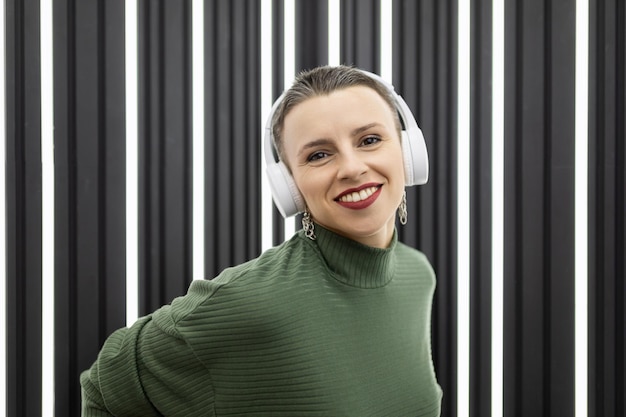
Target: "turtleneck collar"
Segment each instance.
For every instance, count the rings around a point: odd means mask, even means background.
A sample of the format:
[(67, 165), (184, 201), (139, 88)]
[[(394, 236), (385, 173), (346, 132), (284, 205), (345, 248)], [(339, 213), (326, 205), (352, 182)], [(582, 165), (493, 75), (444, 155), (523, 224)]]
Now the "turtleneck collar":
[(311, 241), (302, 234), (302, 237), (317, 246), (328, 267), (333, 273), (335, 279), (347, 285), (360, 288), (378, 288), (387, 285), (393, 278), (395, 271), (395, 249), (397, 245), (397, 234), (395, 230), (389, 247), (382, 249), (368, 246), (339, 235), (315, 223), (316, 241)]

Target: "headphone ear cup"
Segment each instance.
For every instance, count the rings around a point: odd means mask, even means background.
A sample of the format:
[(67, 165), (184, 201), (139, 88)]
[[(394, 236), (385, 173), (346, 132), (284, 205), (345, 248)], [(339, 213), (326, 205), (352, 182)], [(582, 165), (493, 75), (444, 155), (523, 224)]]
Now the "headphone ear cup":
[(404, 161), (405, 177), (405, 185), (408, 186), (425, 184), (428, 180), (429, 170), (428, 156), (425, 141), (421, 130), (418, 128), (401, 132), (402, 138), (402, 148)]
[(279, 162), (268, 164), (266, 170), (275, 205), (281, 213), (284, 218), (290, 217), (305, 210), (303, 199), (296, 185), (294, 180), (285, 164), (281, 160)]

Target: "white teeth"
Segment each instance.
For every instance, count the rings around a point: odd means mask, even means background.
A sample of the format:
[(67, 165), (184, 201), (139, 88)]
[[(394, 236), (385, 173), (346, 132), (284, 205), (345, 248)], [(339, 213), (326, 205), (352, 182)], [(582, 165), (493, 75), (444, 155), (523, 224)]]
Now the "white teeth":
[(363, 200), (367, 198), (377, 191), (378, 187), (374, 186), (375, 187), (371, 187), (358, 191), (360, 192), (354, 192), (344, 195), (339, 198), (339, 201), (344, 202), (357, 202)]

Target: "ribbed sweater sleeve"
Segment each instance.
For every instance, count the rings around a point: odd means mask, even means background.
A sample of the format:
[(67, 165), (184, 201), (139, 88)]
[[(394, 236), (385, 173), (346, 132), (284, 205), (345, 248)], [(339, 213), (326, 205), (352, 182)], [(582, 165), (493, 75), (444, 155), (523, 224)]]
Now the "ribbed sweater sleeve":
[(144, 317), (136, 322), (131, 328), (119, 329), (108, 337), (97, 360), (89, 370), (82, 373), (81, 377), (82, 393), (82, 413), (83, 417), (132, 414), (139, 415), (158, 415), (145, 397), (140, 380), (137, 357), (137, 346), (140, 333), (151, 320), (151, 317)]
[[(131, 327), (118, 330), (107, 339), (94, 365), (81, 375), (82, 395), (82, 416), (134, 415), (149, 416), (172, 415), (199, 416), (212, 416), (212, 390), (210, 375), (196, 357), (191, 349), (177, 332), (175, 322), (176, 316), (170, 306), (164, 306), (151, 315), (141, 318)], [(193, 302), (194, 294), (191, 290), (186, 303)], [(196, 395), (200, 386), (204, 395), (201, 399)]]

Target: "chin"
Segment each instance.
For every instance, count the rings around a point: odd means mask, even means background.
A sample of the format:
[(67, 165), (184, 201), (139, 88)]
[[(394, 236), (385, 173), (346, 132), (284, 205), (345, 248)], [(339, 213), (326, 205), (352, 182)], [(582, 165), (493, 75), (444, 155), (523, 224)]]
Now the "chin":
[(371, 223), (360, 227), (357, 225), (351, 226), (353, 227), (338, 229), (340, 230), (335, 229), (338, 233), (353, 240), (360, 240), (369, 238), (384, 233), (388, 230), (384, 225), (380, 227), (372, 227)]
[(325, 222), (324, 219), (319, 219), (312, 215), (313, 219), (322, 226), (338, 234), (353, 240), (360, 240), (369, 238), (386, 232), (395, 228), (395, 210), (390, 217), (374, 216), (370, 215), (357, 217), (353, 216), (346, 217), (338, 215), (330, 217), (329, 222)]

